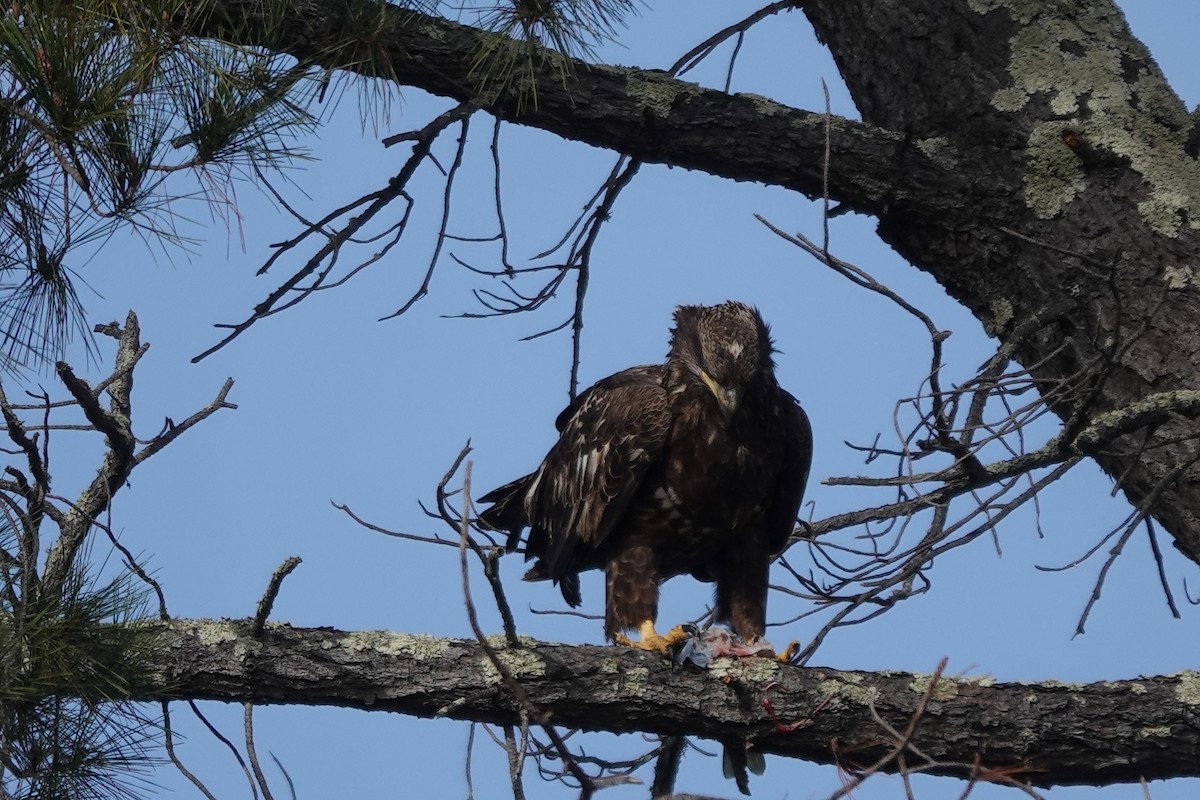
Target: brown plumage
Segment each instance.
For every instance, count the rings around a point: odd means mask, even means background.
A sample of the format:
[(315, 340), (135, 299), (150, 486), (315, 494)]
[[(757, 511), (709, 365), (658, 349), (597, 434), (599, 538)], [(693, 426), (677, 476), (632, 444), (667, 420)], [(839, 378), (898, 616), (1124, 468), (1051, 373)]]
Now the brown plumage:
[(729, 624), (736, 635), (749, 641), (764, 634), (769, 558), (782, 549), (794, 527), (811, 461), (812, 441), (808, 418), (792, 396), (778, 386), (774, 375), (769, 330), (756, 310), (736, 301), (709, 307), (679, 306), (666, 364), (634, 367), (604, 378), (582, 393), (557, 419), (559, 438), (536, 471), (498, 488), (480, 499), (493, 505), (481, 514), (483, 524), (509, 532), (508, 547), (516, 550), (522, 528), (529, 528), (524, 550), (527, 559), (538, 559), (525, 578), (557, 581), (568, 604), (580, 604), (578, 573), (600, 567), (607, 575), (605, 634), (628, 644), (621, 631), (640, 628), (643, 648), (664, 650), (666, 642), (653, 631), (661, 581), (684, 573), (715, 584), (715, 621)]

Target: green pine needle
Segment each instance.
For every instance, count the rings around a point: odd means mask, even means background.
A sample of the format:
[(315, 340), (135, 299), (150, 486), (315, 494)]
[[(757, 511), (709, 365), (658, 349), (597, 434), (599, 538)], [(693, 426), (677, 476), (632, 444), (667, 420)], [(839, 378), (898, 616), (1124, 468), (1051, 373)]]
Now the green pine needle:
[(501, 35), (487, 41), (473, 64), (471, 72), (478, 82), (483, 95), (512, 91), (517, 93), (519, 108), (527, 101), (537, 106), (535, 74), (549, 64), (556, 70), (564, 87), (568, 85), (571, 73), (569, 61), (559, 55), (595, 59), (595, 48), (606, 41), (614, 40), (628, 18), (637, 12), (639, 5), (635, 0), (512, 0), (481, 13), (478, 23), (481, 28)]
[(127, 701), (143, 680), (145, 657), (154, 640), (138, 622), (146, 617), (147, 595), (127, 574), (99, 586), (80, 569), (57, 591), (36, 591), (32, 597), (20, 596), (11, 578), (0, 605), (0, 788), (14, 798), (130, 798), (144, 796), (155, 757), (157, 726)]

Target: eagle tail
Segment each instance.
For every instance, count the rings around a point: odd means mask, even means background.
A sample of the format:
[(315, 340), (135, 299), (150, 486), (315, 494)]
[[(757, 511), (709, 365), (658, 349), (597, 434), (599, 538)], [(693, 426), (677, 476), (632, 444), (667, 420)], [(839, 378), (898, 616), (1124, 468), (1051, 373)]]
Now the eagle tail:
[(730, 740), (723, 742), (722, 770), (725, 777), (733, 779), (741, 793), (745, 795), (750, 795), (749, 782), (749, 773), (761, 775), (765, 770), (765, 759), (762, 753), (752, 748), (748, 741)]
[(539, 560), (523, 575), (523, 580), (530, 581), (553, 580), (559, 587), (566, 602), (572, 607), (581, 606), (582, 600), (578, 573), (568, 573), (557, 579), (553, 578), (543, 560)]
[(530, 474), (517, 479), (495, 489), (479, 498), (478, 503), (492, 503), (491, 507), (478, 514), (478, 522), (489, 529), (509, 532), (505, 548), (510, 552), (516, 550), (519, 543), (521, 530), (528, 525), (524, 502), (529, 483), (535, 474)]

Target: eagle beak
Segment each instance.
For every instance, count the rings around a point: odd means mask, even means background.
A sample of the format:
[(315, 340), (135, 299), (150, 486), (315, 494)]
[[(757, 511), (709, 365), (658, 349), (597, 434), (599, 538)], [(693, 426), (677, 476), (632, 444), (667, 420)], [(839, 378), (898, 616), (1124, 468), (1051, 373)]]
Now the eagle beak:
[(702, 380), (715, 397), (723, 414), (727, 418), (731, 417), (737, 409), (740, 399), (740, 390), (736, 388), (727, 388), (718, 384), (706, 371), (701, 370), (699, 374)]

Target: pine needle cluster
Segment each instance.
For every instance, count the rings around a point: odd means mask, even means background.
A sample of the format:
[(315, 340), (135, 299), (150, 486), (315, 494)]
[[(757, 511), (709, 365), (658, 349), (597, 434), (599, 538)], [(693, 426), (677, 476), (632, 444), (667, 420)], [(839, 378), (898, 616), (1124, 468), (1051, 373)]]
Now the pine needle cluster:
[(0, 350), (10, 365), (41, 362), (59, 355), (65, 342), (86, 329), (74, 285), (77, 266), (116, 231), (130, 227), (147, 235), (152, 244), (187, 244), (176, 228), (183, 199), (223, 200), (220, 177), (253, 167), (276, 166), (304, 153), (294, 148), (292, 134), (316, 124), (296, 88), (313, 72), (287, 57), (253, 48), (237, 47), (186, 35), (196, 15), (206, 13), (205, 5), (163, 0), (133, 4), (117, 0), (14, 0), (0, 15)]
[(102, 584), (88, 577), (83, 570), (76, 570), (64, 585), (48, 592), (44, 586), (23, 594), (18, 590), (15, 572), (9, 570), (0, 605), (0, 784), (5, 796), (22, 800), (129, 798), (143, 796), (155, 757), (157, 724), (143, 716), (127, 699), (135, 694), (145, 672), (145, 656), (155, 642), (147, 627), (138, 623), (146, 617), (146, 595), (126, 574)]
[(503, 4), (479, 10), (479, 27), (501, 35), (488, 40), (472, 66), (472, 73), (479, 82), (483, 95), (514, 91), (521, 106), (528, 101), (536, 107), (537, 100), (535, 74), (547, 66), (553, 67), (565, 87), (571, 75), (571, 62), (561, 55), (595, 60), (597, 46), (615, 38), (630, 16), (636, 13), (640, 5), (636, 0), (511, 0)]

